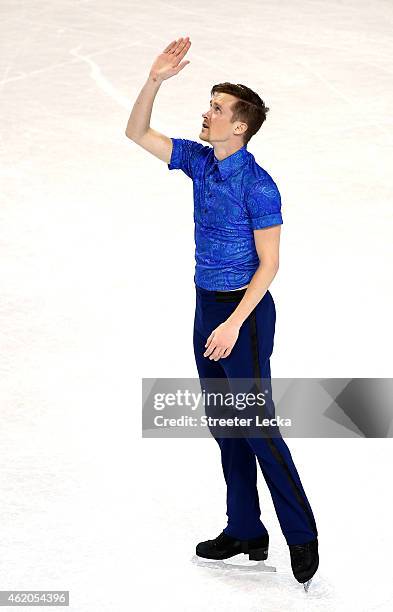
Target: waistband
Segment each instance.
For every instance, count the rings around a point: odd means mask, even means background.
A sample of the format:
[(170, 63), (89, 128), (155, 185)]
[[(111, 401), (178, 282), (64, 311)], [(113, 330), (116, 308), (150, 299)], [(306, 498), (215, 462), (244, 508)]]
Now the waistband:
[(195, 284), (196, 293), (201, 297), (214, 301), (221, 302), (234, 302), (241, 301), (248, 287), (242, 289), (222, 291), (218, 290), (208, 290), (201, 287)]

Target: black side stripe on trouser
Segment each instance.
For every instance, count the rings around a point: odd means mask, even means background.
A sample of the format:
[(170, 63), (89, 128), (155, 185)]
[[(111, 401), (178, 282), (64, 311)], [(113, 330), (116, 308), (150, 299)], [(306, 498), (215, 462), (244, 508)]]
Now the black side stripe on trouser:
[[(317, 533), (316, 523), (313, 516), (310, 511), (298, 486), (294, 480), (289, 468), (280, 452), (274, 444), (272, 438), (266, 437), (267, 442), (271, 451), (275, 458), (284, 468), (287, 476), (297, 500), (305, 512), (311, 527), (314, 532)], [(253, 355), (254, 377), (257, 379), (261, 379), (258, 348), (258, 342), (256, 318), (255, 308), (250, 315), (250, 327), (252, 350)], [(259, 387), (259, 381), (257, 380), (257, 384)]]

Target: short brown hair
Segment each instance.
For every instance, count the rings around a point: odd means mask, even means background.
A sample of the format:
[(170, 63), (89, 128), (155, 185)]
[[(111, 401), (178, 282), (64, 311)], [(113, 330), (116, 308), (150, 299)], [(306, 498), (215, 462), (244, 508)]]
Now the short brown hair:
[(224, 82), (213, 86), (211, 90), (211, 96), (215, 93), (227, 93), (238, 98), (231, 106), (232, 113), (232, 122), (238, 121), (242, 121), (246, 123), (248, 127), (243, 136), (243, 143), (247, 144), (251, 137), (257, 133), (263, 123), (266, 119), (266, 115), (269, 109), (259, 95), (245, 85), (239, 84), (233, 84), (228, 82)]

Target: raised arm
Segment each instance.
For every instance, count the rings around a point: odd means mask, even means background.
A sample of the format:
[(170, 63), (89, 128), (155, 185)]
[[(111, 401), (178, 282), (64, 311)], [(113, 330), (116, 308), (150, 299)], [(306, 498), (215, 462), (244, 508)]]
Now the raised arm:
[(146, 150), (168, 164), (170, 162), (172, 150), (172, 139), (151, 128), (150, 122), (153, 104), (156, 95), (163, 81), (177, 74), (190, 62), (188, 61), (182, 61), (192, 43), (187, 36), (171, 42), (156, 59), (153, 64), (147, 80), (134, 104), (131, 114), (128, 121), (125, 133), (127, 137)]

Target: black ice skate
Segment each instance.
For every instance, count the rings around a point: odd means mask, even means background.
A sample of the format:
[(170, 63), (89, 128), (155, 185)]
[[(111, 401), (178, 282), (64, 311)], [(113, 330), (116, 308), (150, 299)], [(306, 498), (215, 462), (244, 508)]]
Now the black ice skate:
[(318, 540), (316, 539), (301, 545), (289, 545), (290, 555), (293, 574), (297, 581), (303, 584), (305, 591), (307, 592), (311, 582), (311, 580), (318, 568), (319, 563), (318, 546)]
[(217, 538), (199, 543), (196, 547), (196, 555), (203, 558), (221, 560), (232, 557), (241, 553), (248, 554), (250, 560), (261, 561), (267, 559), (268, 553), (269, 539), (268, 535), (246, 540), (238, 540), (222, 532)]

